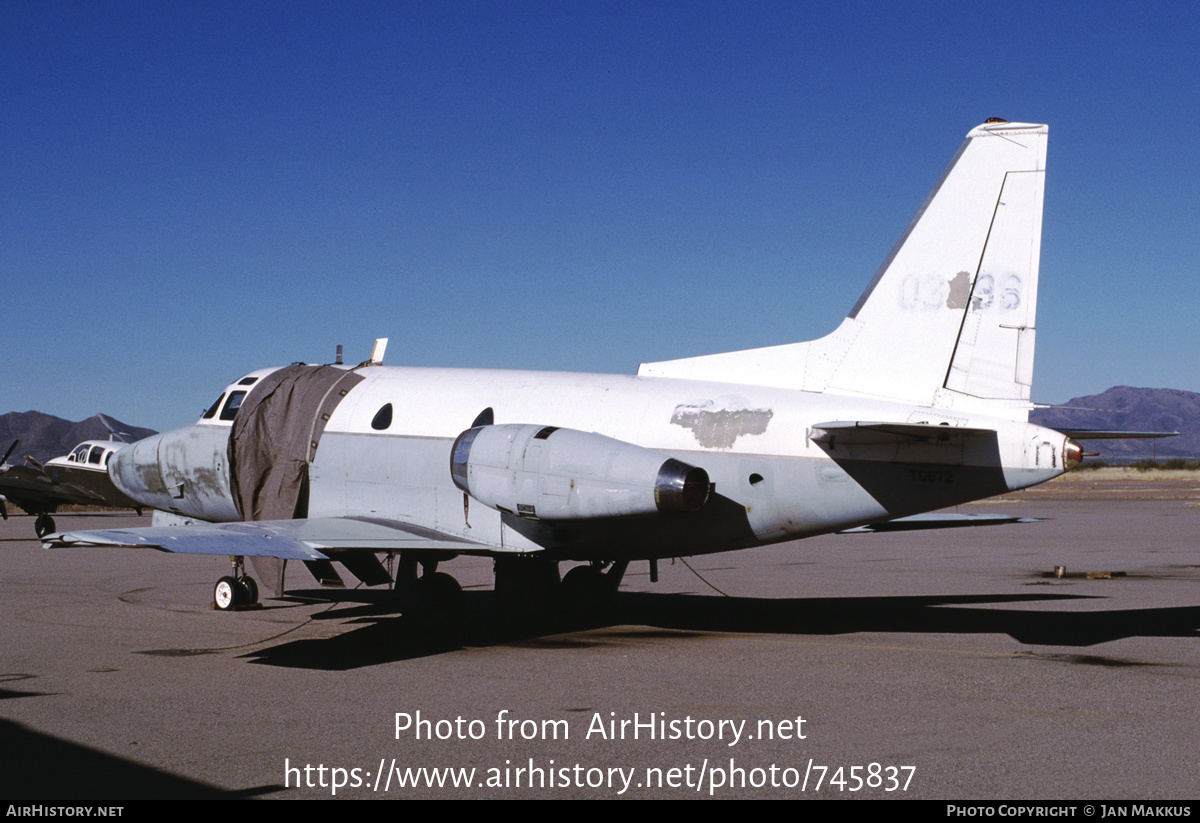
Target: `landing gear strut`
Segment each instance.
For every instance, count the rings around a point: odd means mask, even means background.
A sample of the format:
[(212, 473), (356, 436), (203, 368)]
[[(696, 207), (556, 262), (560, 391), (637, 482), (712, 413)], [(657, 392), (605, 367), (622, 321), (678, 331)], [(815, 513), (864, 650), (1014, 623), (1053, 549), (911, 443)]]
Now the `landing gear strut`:
[(56, 527), (54, 519), (48, 514), (43, 513), (37, 516), (35, 523), (35, 534), (40, 538), (55, 531)]
[(233, 572), (232, 576), (221, 577), (217, 582), (214, 588), (214, 605), (217, 610), (229, 611), (252, 606), (258, 603), (258, 587), (256, 581), (245, 573), (243, 556), (231, 556), (231, 561)]

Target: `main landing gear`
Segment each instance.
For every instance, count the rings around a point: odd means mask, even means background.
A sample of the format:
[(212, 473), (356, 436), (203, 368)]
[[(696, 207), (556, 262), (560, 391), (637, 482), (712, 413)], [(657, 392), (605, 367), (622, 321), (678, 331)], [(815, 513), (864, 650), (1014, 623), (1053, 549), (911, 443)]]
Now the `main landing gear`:
[(35, 533), (39, 539), (56, 531), (56, 525), (54, 519), (49, 514), (43, 513), (38, 515), (34, 523)]
[(572, 568), (563, 577), (559, 592), (559, 598), (562, 605), (562, 612), (570, 618), (579, 619), (588, 618), (602, 611), (610, 604), (615, 596), (630, 561), (618, 561), (610, 564), (596, 562)]
[[(618, 588), (628, 565), (628, 561), (592, 563), (574, 567), (560, 578), (558, 562), (538, 557), (498, 557), (494, 563), (496, 616), (501, 620), (521, 623), (551, 618), (590, 619), (610, 603)], [(400, 599), (402, 612), (428, 624), (440, 627), (453, 627), (461, 617), (463, 594), (460, 584), (451, 575), (437, 571), (439, 557), (408, 552), (399, 556), (395, 574), (395, 593)]]
[(257, 604), (259, 595), (257, 583), (253, 578), (245, 574), (243, 556), (231, 556), (231, 562), (233, 569), (233, 575), (221, 577), (217, 582), (214, 588), (214, 606), (217, 610), (228, 611), (249, 607)]
[[(455, 622), (461, 612), (463, 594), (461, 586), (452, 575), (436, 571), (441, 558), (418, 555), (410, 552), (399, 555), (394, 578), (394, 592), (400, 599), (402, 611), (430, 624), (439, 625)], [(421, 572), (418, 577), (418, 566)]]
[(498, 612), (502, 618), (525, 621), (551, 617), (565, 617), (570, 620), (589, 620), (609, 605), (616, 593), (628, 565), (628, 560), (609, 563), (599, 561), (572, 568), (560, 580), (557, 562), (540, 558), (515, 556), (497, 558), (495, 562), (495, 593)]

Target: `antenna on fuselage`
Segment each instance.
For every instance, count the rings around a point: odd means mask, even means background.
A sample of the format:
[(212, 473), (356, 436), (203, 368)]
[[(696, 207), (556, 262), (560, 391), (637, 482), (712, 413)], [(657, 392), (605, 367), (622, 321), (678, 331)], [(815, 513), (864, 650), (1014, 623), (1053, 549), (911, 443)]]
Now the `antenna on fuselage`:
[(371, 365), (382, 365), (388, 342), (388, 338), (379, 338), (375, 340), (374, 347), (369, 361), (367, 362)]
[(336, 348), (336, 354), (335, 365), (343, 365), (343, 346), (339, 343)]

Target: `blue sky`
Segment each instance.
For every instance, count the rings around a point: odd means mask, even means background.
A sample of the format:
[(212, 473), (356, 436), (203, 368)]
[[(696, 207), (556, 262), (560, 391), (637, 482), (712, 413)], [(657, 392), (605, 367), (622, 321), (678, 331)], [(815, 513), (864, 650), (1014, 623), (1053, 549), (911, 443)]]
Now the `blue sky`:
[(0, 265), (9, 356), (0, 375), (0, 412), (36, 409), (77, 421), (101, 411), (133, 424), (164, 430), (191, 422), (227, 382), (254, 368), (297, 361), (330, 362), (340, 342), (349, 362), (367, 358), (374, 337), (388, 336), (391, 365), (512, 367), (633, 373), (641, 362), (810, 339), (832, 331), (853, 304), (970, 128), (991, 116), (1051, 124), (1034, 399), (1053, 403), (1121, 384), (1200, 390), (1196, 312), (1200, 305), (1200, 172), (1195, 157), (1200, 124), (1200, 7), (1182, 3), (661, 3), (647, 2), (63, 3), (6, 1), (0, 5)]

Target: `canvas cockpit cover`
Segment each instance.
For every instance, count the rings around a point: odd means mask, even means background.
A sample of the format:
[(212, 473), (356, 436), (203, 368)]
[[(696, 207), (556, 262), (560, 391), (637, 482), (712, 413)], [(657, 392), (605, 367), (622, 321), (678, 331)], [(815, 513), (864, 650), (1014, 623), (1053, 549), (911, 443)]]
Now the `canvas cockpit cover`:
[(296, 364), (282, 368), (260, 379), (244, 400), (233, 423), (228, 448), (231, 494), (244, 521), (293, 519), (307, 517), (308, 465), (315, 456), (320, 438), (333, 411), (350, 390), (364, 378), (353, 371), (333, 366)]

